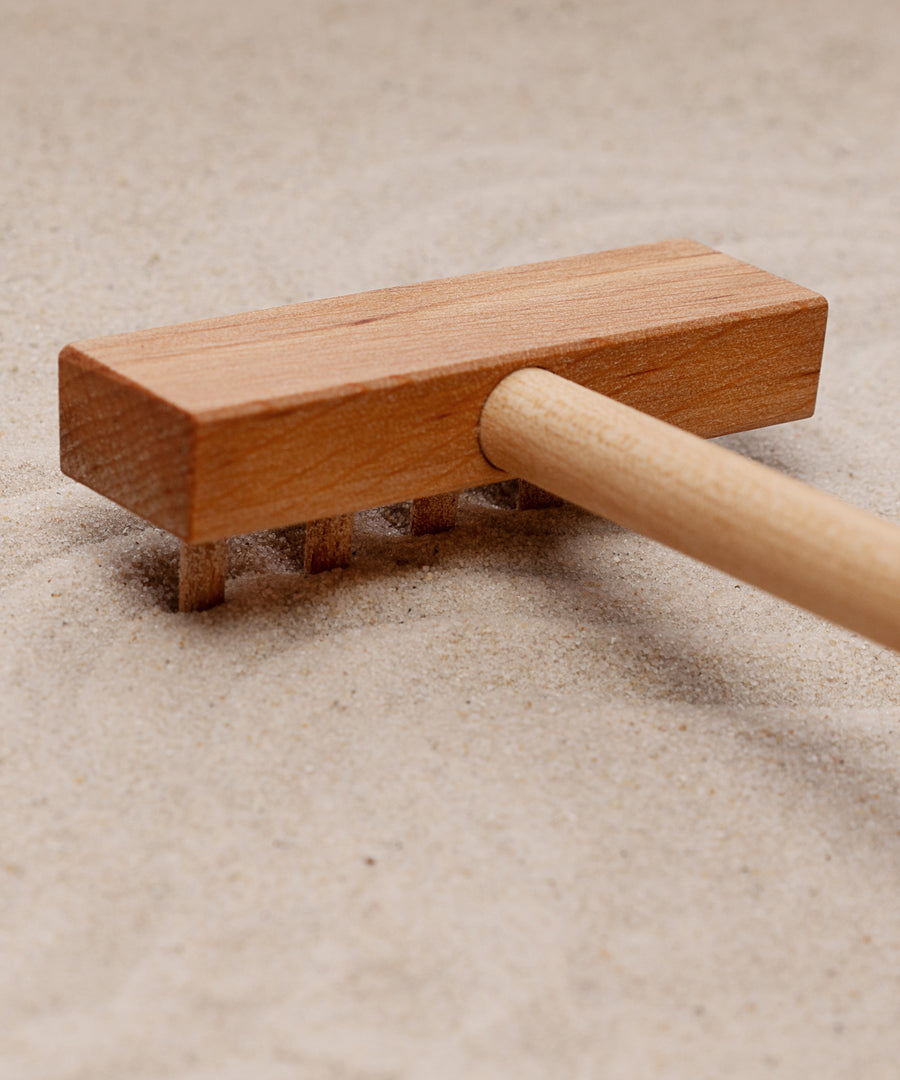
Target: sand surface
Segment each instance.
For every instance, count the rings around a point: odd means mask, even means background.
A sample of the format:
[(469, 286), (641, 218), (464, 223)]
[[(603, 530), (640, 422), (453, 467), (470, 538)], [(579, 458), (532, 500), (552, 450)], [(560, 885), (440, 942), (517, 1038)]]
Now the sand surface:
[(754, 457), (900, 522), (900, 6), (886, 0), (453, 2), (1, 0), (0, 13), (0, 1075), (6, 1080), (516, 1078), (896, 1077), (900, 1054), (900, 657), (574, 508), (516, 514), (482, 493), (464, 499), (458, 529), (440, 538), (408, 538), (381, 512), (359, 515), (354, 568), (310, 578), (296, 572), (274, 534), (233, 541), (228, 603), (204, 615), (174, 615), (175, 541), (58, 473), (55, 354), (69, 340), (686, 235), (825, 293), (832, 310), (817, 418), (725, 440)]

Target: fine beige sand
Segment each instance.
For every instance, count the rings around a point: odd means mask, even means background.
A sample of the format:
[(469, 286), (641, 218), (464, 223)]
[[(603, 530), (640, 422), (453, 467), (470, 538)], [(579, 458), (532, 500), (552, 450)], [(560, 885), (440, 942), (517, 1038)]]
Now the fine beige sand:
[(436, 539), (403, 536), (396, 512), (359, 515), (354, 567), (312, 578), (295, 572), (277, 535), (234, 540), (227, 604), (201, 616), (172, 613), (176, 542), (58, 473), (55, 357), (68, 340), (673, 237), (690, 236), (826, 294), (832, 306), (817, 418), (727, 439), (729, 446), (900, 522), (900, 6), (885, 0), (635, 0), (359, 2), (339, 0), (0, 0), (0, 1075), (6, 1080), (452, 1080), (896, 1076), (900, 1057), (900, 657), (574, 508), (514, 514), (496, 491), (467, 496), (456, 531)]

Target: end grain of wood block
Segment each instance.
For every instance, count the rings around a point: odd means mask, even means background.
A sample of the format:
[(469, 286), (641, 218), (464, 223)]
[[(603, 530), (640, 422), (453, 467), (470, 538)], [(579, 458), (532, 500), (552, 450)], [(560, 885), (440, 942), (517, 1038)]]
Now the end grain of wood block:
[(183, 612), (193, 612), (206, 610), (224, 601), (227, 564), (226, 542), (222, 540), (204, 544), (189, 544), (182, 541), (180, 548), (178, 583), (178, 611)]
[(318, 573), (338, 568), (348, 567), (351, 561), (352, 549), (353, 514), (349, 514), (307, 522), (305, 529), (305, 541), (304, 568), (309, 573)]
[(457, 493), (449, 493), (415, 499), (411, 503), (409, 534), (415, 536), (434, 534), (451, 530), (456, 524), (459, 497)]

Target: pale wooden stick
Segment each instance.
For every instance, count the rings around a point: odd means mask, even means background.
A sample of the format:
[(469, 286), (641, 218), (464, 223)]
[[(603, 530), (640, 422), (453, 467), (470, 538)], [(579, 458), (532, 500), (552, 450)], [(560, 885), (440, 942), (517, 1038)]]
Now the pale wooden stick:
[(178, 580), (178, 611), (183, 612), (203, 611), (224, 601), (227, 560), (225, 540), (208, 543), (192, 544), (182, 541), (180, 545)]
[(485, 456), (493, 465), (530, 481), (592, 511), (653, 538), (894, 649), (900, 650), (900, 529), (874, 515), (546, 371), (521, 369), (504, 379), (488, 397), (481, 416), (480, 441)]
[(457, 492), (413, 499), (410, 514), (409, 534), (415, 536), (439, 533), (452, 529), (456, 522), (459, 498)]
[(524, 510), (554, 508), (563, 505), (564, 501), (557, 496), (521, 478), (518, 484), (516, 506), (517, 510)]
[(305, 543), (304, 566), (307, 573), (317, 573), (350, 565), (352, 552), (353, 515), (349, 514), (307, 522), (305, 529)]

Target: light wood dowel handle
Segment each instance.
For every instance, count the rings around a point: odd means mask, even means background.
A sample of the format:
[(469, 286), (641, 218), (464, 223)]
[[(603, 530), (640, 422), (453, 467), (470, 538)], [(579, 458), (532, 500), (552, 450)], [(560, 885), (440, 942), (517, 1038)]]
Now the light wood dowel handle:
[(480, 438), (483, 454), (494, 466), (851, 629), (893, 649), (900, 650), (900, 528), (823, 492), (544, 370), (522, 369), (505, 378), (488, 397), (481, 416)]

